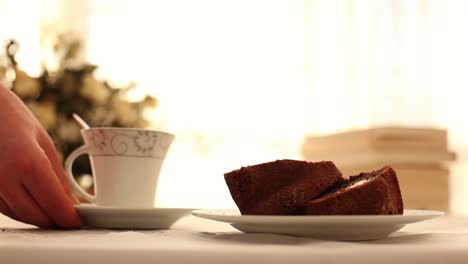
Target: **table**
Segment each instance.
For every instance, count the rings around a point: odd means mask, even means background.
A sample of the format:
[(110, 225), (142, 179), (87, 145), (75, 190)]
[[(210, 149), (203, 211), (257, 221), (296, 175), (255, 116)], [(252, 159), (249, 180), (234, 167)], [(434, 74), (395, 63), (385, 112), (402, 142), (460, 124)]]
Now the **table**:
[(468, 263), (468, 218), (446, 216), (438, 219), (410, 225), (386, 239), (366, 242), (337, 242), (270, 234), (244, 234), (237, 231), (227, 224), (186, 216), (176, 223), (171, 230), (133, 231), (99, 230), (88, 229), (71, 231), (41, 230), (0, 216), (0, 263), (46, 263), (50, 264), (57, 263), (199, 263), (207, 264), (212, 263), (332, 263), (422, 263), (426, 264), (437, 263)]

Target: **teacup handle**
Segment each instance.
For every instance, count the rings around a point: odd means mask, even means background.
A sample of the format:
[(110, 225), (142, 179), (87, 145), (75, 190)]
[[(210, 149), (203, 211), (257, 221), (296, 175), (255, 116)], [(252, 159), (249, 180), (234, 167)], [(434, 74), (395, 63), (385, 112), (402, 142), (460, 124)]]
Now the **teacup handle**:
[[(72, 152), (67, 158), (65, 164), (66, 173), (73, 188), (79, 192), (84, 198), (90, 202), (94, 203), (96, 199), (96, 196), (90, 194), (83, 189), (76, 181), (72, 171), (73, 164), (76, 158), (80, 156), (89, 152), (87, 147), (88, 146), (84, 145), (77, 149)], [(94, 182), (94, 177), (93, 180)]]

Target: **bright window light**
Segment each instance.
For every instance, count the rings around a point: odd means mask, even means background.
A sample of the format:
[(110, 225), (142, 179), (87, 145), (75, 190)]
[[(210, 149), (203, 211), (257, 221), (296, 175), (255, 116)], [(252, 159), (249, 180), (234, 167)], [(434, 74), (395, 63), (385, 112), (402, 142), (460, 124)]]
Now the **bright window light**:
[(143, 91), (157, 96), (161, 106), (154, 114), (155, 126), (175, 133), (177, 138), (165, 163), (159, 187), (158, 204), (166, 206), (219, 207), (234, 207), (223, 177), (223, 173), (254, 163), (282, 158), (300, 158), (299, 151), (304, 132), (305, 114), (303, 110), (307, 102), (304, 95), (304, 34), (303, 5), (301, 1), (180, 1), (136, 1), (92, 1), (89, 24), (88, 55), (90, 60), (100, 65), (100, 74), (110, 80), (123, 82), (136, 80)]

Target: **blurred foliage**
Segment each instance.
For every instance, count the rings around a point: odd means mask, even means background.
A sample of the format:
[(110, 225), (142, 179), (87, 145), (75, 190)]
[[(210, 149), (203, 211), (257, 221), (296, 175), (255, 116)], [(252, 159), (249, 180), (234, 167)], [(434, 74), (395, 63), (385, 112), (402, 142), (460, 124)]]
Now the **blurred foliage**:
[[(72, 113), (77, 113), (92, 126), (119, 127), (132, 127), (143, 128), (148, 126), (148, 121), (144, 116), (144, 110), (157, 108), (157, 101), (155, 97), (147, 96), (138, 101), (132, 101), (128, 100), (128, 93), (136, 86), (122, 87), (113, 87), (106, 81), (99, 80), (94, 76), (97, 66), (84, 62), (79, 62), (78, 55), (82, 48), (82, 41), (66, 35), (59, 35), (53, 49), (54, 58), (57, 69), (49, 69), (43, 64), (41, 74), (37, 77), (32, 77), (20, 68), (15, 57), (20, 45), (12, 39), (6, 46), (6, 55), (0, 67), (0, 81), (13, 90), (23, 101), (34, 114), (44, 127), (52, 138), (60, 155), (62, 160), (83, 143), (80, 133), (81, 128), (72, 117)], [(75, 162), (74, 171), (78, 174), (87, 174), (91, 173), (89, 161), (86, 157), (82, 157)]]

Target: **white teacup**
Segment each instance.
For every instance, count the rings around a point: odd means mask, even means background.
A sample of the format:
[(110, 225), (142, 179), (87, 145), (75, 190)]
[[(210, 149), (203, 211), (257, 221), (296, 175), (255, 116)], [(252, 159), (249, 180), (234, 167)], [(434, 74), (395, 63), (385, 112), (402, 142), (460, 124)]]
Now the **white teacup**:
[[(87, 200), (99, 206), (144, 208), (154, 207), (157, 186), (161, 168), (169, 148), (175, 136), (164, 132), (132, 128), (104, 128), (85, 129), (81, 131), (85, 144), (72, 152), (66, 161), (65, 168), (69, 179), (73, 187)], [(91, 162), (92, 172), (94, 181), (95, 195), (88, 194), (76, 181), (72, 172), (72, 166), (75, 159), (82, 154), (88, 154)]]

